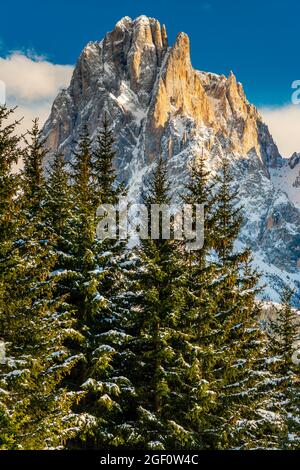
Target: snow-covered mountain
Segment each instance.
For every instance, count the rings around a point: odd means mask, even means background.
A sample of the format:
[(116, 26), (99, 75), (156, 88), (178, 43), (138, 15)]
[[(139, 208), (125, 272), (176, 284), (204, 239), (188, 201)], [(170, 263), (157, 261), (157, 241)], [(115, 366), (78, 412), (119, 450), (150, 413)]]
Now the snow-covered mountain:
[(295, 152), (290, 159), (282, 160), (280, 165), (272, 169), (271, 173), (271, 177), (275, 187), (284, 191), (288, 194), (289, 199), (294, 203), (294, 205), (300, 209), (300, 153)]
[[(240, 191), (240, 201), (244, 208), (245, 220), (239, 242), (251, 246), (259, 269), (264, 272), (264, 281), (267, 285), (264, 296), (277, 301), (281, 284), (286, 282), (297, 287), (300, 301), (300, 211), (299, 198), (300, 190), (296, 173), (300, 171), (300, 163), (295, 163), (296, 157), (287, 162), (281, 157), (269, 131), (256, 108), (247, 101), (243, 88), (232, 73), (227, 77), (195, 70), (191, 66), (189, 37), (180, 32), (173, 46), (169, 46), (165, 27), (154, 19), (142, 16), (134, 20), (125, 16), (101, 42), (89, 43), (83, 51), (77, 63), (69, 88), (61, 91), (55, 100), (43, 132), (51, 149), (49, 160), (57, 149), (61, 149), (69, 160), (83, 124), (87, 123), (91, 134), (95, 138), (106, 110), (115, 129), (117, 155), (115, 162), (120, 180), (127, 182), (130, 198), (138, 198), (144, 181), (158, 155), (162, 153), (168, 160), (169, 170), (174, 182), (174, 198), (182, 188), (188, 176), (188, 165), (191, 158), (203, 151), (213, 174), (217, 169), (223, 154), (230, 159)], [(287, 181), (295, 178), (296, 185), (291, 188)], [(290, 176), (280, 177), (286, 169)], [(287, 183), (281, 185), (281, 178)]]

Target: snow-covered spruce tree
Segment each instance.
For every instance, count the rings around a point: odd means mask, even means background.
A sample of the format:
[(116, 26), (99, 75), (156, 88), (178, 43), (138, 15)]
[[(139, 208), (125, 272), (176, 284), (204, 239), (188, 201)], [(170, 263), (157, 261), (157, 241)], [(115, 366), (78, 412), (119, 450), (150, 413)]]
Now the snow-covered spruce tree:
[(105, 114), (101, 128), (98, 134), (95, 147), (93, 150), (93, 173), (95, 180), (95, 187), (98, 200), (103, 204), (117, 204), (119, 196), (124, 192), (123, 184), (118, 184), (116, 180), (116, 172), (113, 166), (113, 160), (116, 154), (114, 147), (114, 141), (115, 143), (113, 132), (110, 127), (109, 121), (106, 112)]
[(4, 443), (3, 447), (13, 449), (41, 449), (61, 446), (67, 438), (75, 434), (76, 418), (70, 409), (77, 396), (61, 387), (61, 382), (80, 358), (76, 356), (71, 356), (70, 351), (65, 346), (65, 341), (77, 335), (69, 312), (64, 305), (64, 299), (55, 297), (54, 292), (55, 279), (51, 275), (56, 256), (51, 247), (51, 234), (46, 226), (44, 217), (45, 187), (42, 164), (45, 153), (36, 120), (30, 133), (31, 140), (23, 151), (24, 167), (22, 178), (22, 192), (19, 196), (20, 212), (19, 211), (20, 222), (14, 243), (18, 251), (16, 263), (17, 275), (14, 281), (13, 306), (5, 312), (11, 319), (10, 327), (7, 331), (8, 353), (9, 358), (1, 375), (1, 387), (8, 392), (10, 413), (16, 416), (17, 427), (9, 437), (8, 444)]
[(16, 136), (18, 122), (8, 122), (15, 110), (0, 106), (0, 113), (0, 336), (1, 346), (0, 369), (0, 449), (10, 448), (13, 443), (14, 436), (18, 431), (20, 420), (17, 409), (12, 408), (12, 398), (3, 380), (7, 370), (6, 363), (12, 360), (10, 356), (9, 342), (13, 340), (16, 334), (14, 325), (16, 302), (18, 302), (18, 296), (15, 285), (19, 275), (18, 267), (19, 259), (15, 243), (19, 226), (19, 208), (17, 202), (17, 197), (20, 181), (19, 175), (13, 172), (13, 166), (18, 163), (21, 153), (19, 146), (20, 138)]
[[(113, 166), (113, 160), (115, 156), (114, 145), (114, 137), (108, 121), (106, 113), (103, 122), (103, 126), (97, 137), (96, 145), (93, 150), (92, 161), (92, 168), (95, 185), (96, 203), (97, 207), (108, 204), (114, 206), (117, 212), (119, 206), (119, 198), (126, 195), (123, 183), (117, 183), (116, 172)], [(96, 236), (96, 250), (98, 258), (98, 264), (101, 265), (105, 275), (102, 280), (101, 285), (102, 291), (105, 292), (108, 300), (105, 313), (103, 317), (103, 328), (111, 328), (116, 321), (116, 311), (118, 303), (119, 294), (121, 290), (122, 278), (121, 266), (126, 258), (126, 241), (118, 239), (119, 229), (117, 226), (116, 231), (116, 237), (101, 239)], [(101, 221), (101, 217), (97, 217), (97, 222)]]
[[(215, 288), (212, 284), (215, 274), (214, 263), (209, 261), (215, 236), (215, 216), (214, 207), (215, 201), (214, 190), (215, 182), (211, 180), (209, 172), (206, 167), (206, 162), (203, 153), (193, 161), (191, 168), (189, 182), (186, 187), (186, 193), (183, 197), (183, 202), (193, 206), (198, 205), (203, 205), (205, 213), (204, 222), (204, 236), (203, 245), (200, 249), (189, 251), (187, 256), (189, 283), (189, 290), (192, 296), (190, 308), (192, 308), (193, 300), (193, 295), (197, 306), (198, 315), (200, 312), (202, 303), (204, 308), (208, 307), (209, 299), (213, 298), (211, 290)], [(200, 329), (200, 322), (198, 325)]]
[(277, 314), (275, 319), (271, 320), (269, 326), (269, 350), (268, 365), (273, 377), (272, 384), (270, 391), (271, 396), (269, 402), (270, 410), (280, 415), (283, 425), (282, 431), (279, 436), (279, 445), (281, 449), (292, 450), (300, 448), (300, 375), (299, 354), (297, 354), (299, 347), (299, 317), (291, 306), (293, 292), (287, 286), (282, 293), (281, 302), (281, 306)]
[[(131, 298), (131, 307), (127, 322), (126, 332), (131, 338), (123, 355), (123, 372), (130, 380), (134, 390), (134, 395), (127, 398), (127, 402), (124, 406), (124, 421), (116, 429), (116, 441), (123, 446), (135, 448), (168, 449), (190, 448), (197, 445), (194, 432), (188, 430), (186, 417), (191, 375), (191, 364), (186, 362), (188, 344), (185, 333), (179, 327), (185, 301), (184, 289), (185, 283), (185, 265), (181, 248), (176, 241), (162, 238), (161, 219), (159, 223), (160, 235), (158, 239), (141, 240), (138, 249), (139, 262), (136, 267), (135, 277), (130, 287), (133, 291)], [(170, 188), (165, 163), (160, 156), (144, 199), (149, 209), (151, 204), (168, 204), (170, 200)], [(150, 219), (150, 228), (154, 221)]]
[[(188, 355), (194, 358), (191, 370), (192, 386), (189, 391), (187, 420), (188, 418), (190, 429), (197, 433), (199, 445), (203, 448), (209, 448), (209, 438), (215, 419), (214, 413), (215, 401), (215, 395), (212, 370), (215, 363), (216, 353), (213, 337), (216, 326), (215, 316), (216, 308), (215, 281), (217, 274), (216, 264), (212, 260), (211, 255), (215, 234), (214, 226), (215, 220), (214, 205), (215, 201), (214, 190), (215, 183), (210, 177), (203, 152), (192, 163), (189, 182), (186, 188), (186, 193), (183, 198), (184, 203), (194, 205), (204, 205), (205, 214), (204, 223), (204, 243), (202, 247), (188, 252), (186, 259), (186, 266), (187, 280), (185, 312), (182, 316), (182, 329), (185, 333), (190, 345)], [(187, 357), (187, 361), (192, 360)]]
[[(215, 282), (215, 290), (216, 304), (214, 332), (211, 340), (216, 353), (212, 380), (215, 388), (216, 406), (214, 413), (217, 418), (212, 434), (213, 438), (210, 444), (215, 448), (251, 448), (260, 446), (265, 446), (268, 440), (272, 441), (274, 425), (260, 408), (263, 398), (262, 388), (265, 377), (261, 370), (264, 353), (264, 337), (259, 327), (257, 318), (259, 307), (256, 302), (256, 297), (259, 291), (257, 285), (259, 276), (251, 267), (251, 252), (246, 249), (242, 251), (235, 250), (235, 243), (240, 230), (242, 221), (241, 210), (237, 205), (238, 199), (238, 194), (234, 187), (234, 180), (228, 159), (223, 159), (221, 170), (216, 179), (218, 187), (216, 197), (215, 228), (214, 247), (217, 257), (218, 272)], [(263, 442), (257, 440), (262, 436)]]
[(88, 133), (88, 129), (84, 125), (71, 166), (72, 168), (71, 176), (72, 182), (72, 197), (73, 201), (72, 214), (73, 219), (71, 223), (73, 229), (72, 242), (72, 257), (73, 263), (69, 287), (72, 304), (76, 306), (77, 314), (77, 321), (80, 328), (88, 328), (89, 323), (93, 318), (99, 306), (98, 297), (98, 283), (101, 276), (96, 270), (96, 258), (93, 250), (95, 242), (96, 224), (95, 193), (93, 184), (91, 142)]
[[(67, 169), (67, 164), (62, 153), (57, 153), (54, 157), (54, 159), (47, 170), (48, 172), (46, 183), (47, 190), (46, 195), (46, 220), (47, 224), (54, 235), (53, 244), (56, 254), (56, 266), (57, 274), (63, 278), (70, 267), (72, 262), (72, 249), (73, 227), (73, 205), (72, 189), (70, 185), (70, 175)], [(64, 292), (63, 282), (58, 282), (62, 293)]]
[[(69, 284), (70, 300), (76, 311), (77, 326), (86, 340), (78, 347), (86, 359), (79, 366), (72, 376), (73, 385), (76, 389), (85, 391), (86, 395), (76, 410), (86, 414), (87, 423), (86, 432), (82, 434), (80, 439), (70, 443), (72, 447), (98, 448), (106, 445), (112, 438), (109, 428), (115, 414), (119, 414), (118, 396), (121, 392), (119, 385), (120, 381), (115, 371), (113, 363), (118, 353), (119, 342), (123, 342), (124, 335), (118, 328), (116, 298), (118, 287), (120, 283), (119, 265), (122, 249), (115, 240), (101, 240), (97, 238), (96, 227), (98, 222), (97, 209), (101, 204), (116, 204), (118, 191), (112, 171), (111, 161), (114, 155), (112, 148), (113, 138), (105, 120), (103, 131), (100, 135), (93, 151), (87, 128), (83, 129), (72, 163), (72, 191), (74, 203), (72, 229), (73, 230), (71, 256), (72, 263), (67, 276)], [(107, 179), (102, 172), (108, 171)], [(105, 180), (105, 185), (100, 182)]]
[[(94, 249), (98, 268), (102, 274), (99, 285), (99, 290), (105, 298), (106, 302), (95, 319), (93, 328), (94, 348), (87, 381), (85, 387), (94, 398), (93, 412), (98, 424), (89, 440), (89, 444), (96, 448), (119, 445), (114, 438), (113, 430), (115, 426), (122, 418), (121, 398), (126, 402), (126, 397), (131, 388), (128, 378), (124, 376), (121, 359), (127, 338), (123, 326), (126, 307), (124, 300), (126, 285), (126, 268), (130, 255), (126, 249), (126, 241), (118, 239), (119, 229), (117, 225), (116, 230), (116, 238), (102, 238), (97, 233)], [(119, 208), (119, 197), (126, 195), (123, 184), (117, 181), (116, 172), (113, 166), (113, 160), (115, 156), (114, 145), (114, 137), (106, 113), (95, 144), (92, 155), (92, 170), (96, 200), (96, 209), (100, 206), (108, 204), (114, 206), (116, 213)], [(103, 216), (97, 216), (97, 223), (101, 222)]]

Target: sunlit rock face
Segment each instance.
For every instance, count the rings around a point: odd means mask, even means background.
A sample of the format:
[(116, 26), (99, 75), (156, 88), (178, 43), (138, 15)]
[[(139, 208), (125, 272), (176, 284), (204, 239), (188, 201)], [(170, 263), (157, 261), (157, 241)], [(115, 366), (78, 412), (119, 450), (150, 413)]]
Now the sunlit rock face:
[[(240, 202), (246, 217), (238, 244), (250, 245), (253, 250), (257, 267), (264, 273), (264, 280), (268, 285), (263, 295), (278, 301), (278, 293), (283, 283), (300, 287), (300, 207), (275, 177), (287, 163), (281, 157), (269, 131), (255, 107), (248, 102), (242, 87), (232, 72), (229, 77), (195, 70), (191, 64), (189, 38), (185, 33), (179, 33), (174, 44), (169, 47), (166, 28), (154, 19), (142, 16), (134, 20), (126, 16), (99, 42), (89, 43), (79, 57), (69, 88), (60, 92), (54, 102), (50, 116), (45, 125), (43, 133), (47, 140), (50, 151), (47, 161), (52, 160), (55, 150), (63, 151), (67, 159), (71, 158), (83, 124), (87, 124), (91, 135), (95, 139), (105, 113), (107, 113), (115, 131), (117, 153), (115, 163), (119, 178), (128, 185), (130, 198), (137, 200), (155, 160), (161, 154), (167, 159), (173, 186), (175, 199), (183, 189), (188, 177), (189, 161), (204, 151), (213, 178), (223, 156), (230, 159), (240, 193)], [(300, 164), (294, 155), (288, 168)]]

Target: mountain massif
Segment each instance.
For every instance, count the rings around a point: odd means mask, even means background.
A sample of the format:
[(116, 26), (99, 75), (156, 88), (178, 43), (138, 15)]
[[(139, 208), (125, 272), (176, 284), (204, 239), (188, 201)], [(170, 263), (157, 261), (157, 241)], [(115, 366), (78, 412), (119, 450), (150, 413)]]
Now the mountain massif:
[(161, 154), (167, 159), (169, 172), (173, 181), (174, 199), (178, 198), (188, 178), (190, 160), (203, 152), (213, 178), (224, 156), (230, 160), (244, 213), (244, 223), (239, 239), (240, 244), (249, 245), (253, 251), (256, 265), (263, 274), (262, 282), (267, 285), (263, 293), (264, 298), (277, 301), (280, 288), (286, 283), (297, 289), (300, 304), (300, 157), (297, 153), (288, 161), (282, 158), (274, 141), (256, 108), (248, 102), (242, 87), (232, 72), (228, 77), (195, 70), (191, 65), (189, 37), (179, 32), (174, 45), (169, 46), (166, 28), (154, 19), (142, 16), (134, 20), (126, 17), (119, 21), (113, 30), (107, 34), (102, 41), (89, 43), (80, 55), (69, 88), (59, 92), (43, 130), (50, 152), (47, 158), (48, 162), (52, 159), (55, 151), (60, 150), (70, 160), (83, 125), (87, 124), (91, 137), (95, 139), (106, 112), (113, 127), (116, 140), (116, 152), (115, 163), (119, 179), (126, 183), (130, 199), (137, 201), (154, 162)]

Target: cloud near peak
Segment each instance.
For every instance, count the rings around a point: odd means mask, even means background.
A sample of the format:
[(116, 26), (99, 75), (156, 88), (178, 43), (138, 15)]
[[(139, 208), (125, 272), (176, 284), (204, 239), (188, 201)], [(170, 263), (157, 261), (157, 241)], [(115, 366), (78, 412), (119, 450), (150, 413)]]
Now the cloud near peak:
[(24, 117), (19, 130), (23, 132), (27, 129), (31, 127), (33, 117), (40, 117), (40, 126), (44, 123), (50, 112), (51, 106), (54, 99), (60, 89), (68, 86), (73, 70), (73, 66), (54, 64), (48, 61), (44, 58), (16, 51), (6, 57), (0, 57), (0, 79), (5, 83), (6, 89), (6, 101), (9, 106), (18, 106), (15, 114), (15, 118)]
[(285, 157), (290, 157), (295, 151), (300, 153), (300, 105), (290, 105), (286, 105), (286, 106), (271, 108), (261, 108), (260, 111), (265, 123), (269, 126), (270, 131), (278, 147), (281, 154)]
[(57, 65), (40, 58), (31, 58), (19, 52), (15, 52), (6, 58), (0, 58), (0, 74), (1, 80), (6, 82), (7, 96), (17, 98), (22, 101), (36, 101), (48, 99), (57, 93), (57, 89), (68, 85), (73, 67), (68, 65)]

